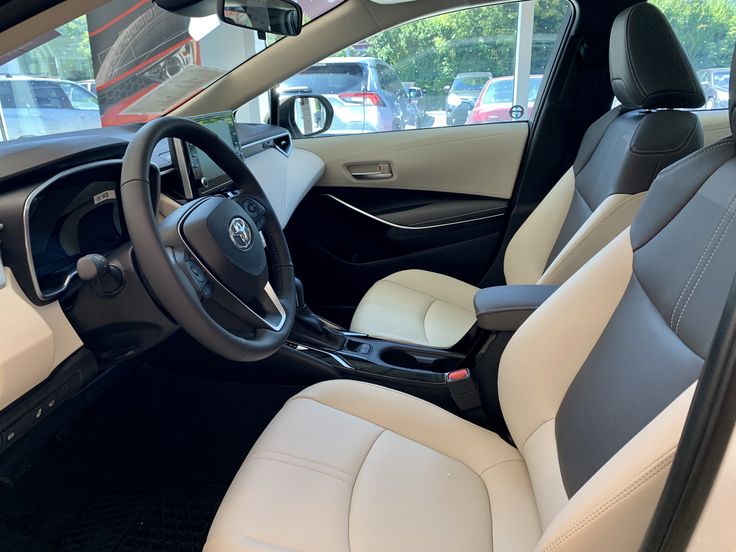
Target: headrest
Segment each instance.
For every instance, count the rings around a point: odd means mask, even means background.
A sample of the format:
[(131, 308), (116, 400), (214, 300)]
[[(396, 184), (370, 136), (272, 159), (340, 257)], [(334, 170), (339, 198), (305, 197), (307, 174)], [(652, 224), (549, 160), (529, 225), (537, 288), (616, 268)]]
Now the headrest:
[(700, 108), (705, 102), (702, 89), (691, 65), (669, 23), (660, 10), (652, 4), (643, 2), (626, 9), (617, 16), (612, 26), (609, 51), (609, 66), (612, 87), (615, 95), (624, 106), (650, 108)]
[[(736, 84), (733, 78), (730, 78), (729, 83), (729, 116), (732, 135), (736, 134)], [(731, 69), (731, 75), (735, 75), (736, 67), (736, 48), (735, 48), (732, 60)]]

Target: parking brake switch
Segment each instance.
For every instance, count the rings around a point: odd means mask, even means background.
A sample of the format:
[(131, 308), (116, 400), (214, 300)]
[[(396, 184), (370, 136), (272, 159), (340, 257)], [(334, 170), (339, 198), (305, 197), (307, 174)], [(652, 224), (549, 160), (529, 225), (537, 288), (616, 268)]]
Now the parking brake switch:
[(95, 292), (104, 296), (109, 296), (117, 294), (123, 287), (124, 279), (122, 271), (117, 267), (110, 264), (105, 256), (97, 254), (91, 254), (81, 257), (77, 262), (77, 272), (80, 279), (89, 283)]

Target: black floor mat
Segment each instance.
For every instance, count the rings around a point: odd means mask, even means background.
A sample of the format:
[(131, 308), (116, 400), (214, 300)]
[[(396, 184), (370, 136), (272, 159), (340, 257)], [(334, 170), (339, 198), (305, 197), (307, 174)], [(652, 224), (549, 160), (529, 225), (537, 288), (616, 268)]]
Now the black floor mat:
[(59, 552), (95, 552), (99, 551), (124, 552), (201, 551), (221, 498), (221, 492), (202, 489), (196, 492), (178, 493), (167, 492), (148, 493), (119, 489), (108, 492), (87, 506), (76, 523), (62, 536)]
[(286, 399), (299, 390), (283, 386), (211, 381), (163, 373), (147, 367), (92, 407), (66, 431), (33, 455), (38, 458), (7, 488), (0, 487), (0, 552), (170, 552), (202, 550), (211, 523), (230, 482), (258, 436)]

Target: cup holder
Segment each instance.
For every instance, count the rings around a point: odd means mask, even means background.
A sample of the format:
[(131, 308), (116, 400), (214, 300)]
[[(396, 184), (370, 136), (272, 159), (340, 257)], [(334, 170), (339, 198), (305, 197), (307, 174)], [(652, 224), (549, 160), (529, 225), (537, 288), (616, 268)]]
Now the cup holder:
[(381, 360), (389, 365), (402, 368), (421, 370), (426, 370), (434, 372), (448, 372), (457, 368), (462, 360), (462, 356), (454, 353), (450, 353), (438, 352), (439, 353), (411, 350), (399, 347), (389, 347), (382, 350), (379, 355)]

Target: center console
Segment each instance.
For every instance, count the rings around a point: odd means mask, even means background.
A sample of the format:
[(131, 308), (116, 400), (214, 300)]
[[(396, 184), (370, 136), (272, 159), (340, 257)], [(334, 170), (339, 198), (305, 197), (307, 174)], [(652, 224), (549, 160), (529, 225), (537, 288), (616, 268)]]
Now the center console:
[(502, 352), (512, 335), (536, 309), (554, 293), (556, 286), (500, 286), (479, 290), (474, 299), (478, 323), (461, 342), (450, 349), (431, 348), (378, 339), (346, 330), (315, 315), (305, 304), (303, 287), (297, 279), (297, 311), (295, 323), (287, 345), (293, 349), (329, 365), (347, 378), (376, 383), (403, 391), (430, 401), (480, 424), (498, 428), (503, 423), (498, 402), (497, 384), (499, 364)]
[(490, 337), (490, 333), (475, 327), (466, 339), (451, 349), (438, 349), (384, 340), (349, 331), (323, 319), (316, 315), (305, 305), (302, 283), (297, 280), (297, 312), (294, 328), (287, 344), (291, 348), (329, 365), (347, 378), (376, 383), (415, 395), (453, 411), (480, 411), (481, 404), (478, 391), (468, 369), (475, 361), (475, 356)]

